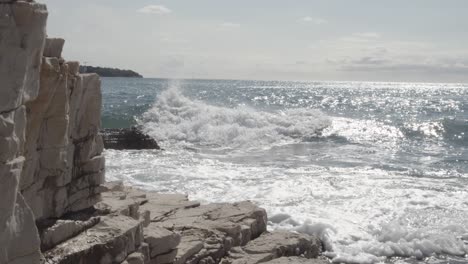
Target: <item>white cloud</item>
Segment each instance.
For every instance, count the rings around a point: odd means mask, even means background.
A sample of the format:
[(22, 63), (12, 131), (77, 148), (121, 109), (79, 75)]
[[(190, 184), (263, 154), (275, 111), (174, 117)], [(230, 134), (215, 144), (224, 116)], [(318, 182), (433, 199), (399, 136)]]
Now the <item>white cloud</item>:
[(221, 26), (231, 28), (239, 28), (241, 25), (238, 23), (224, 22), (226, 23), (222, 23)]
[(138, 10), (138, 12), (148, 14), (157, 14), (159, 15), (168, 14), (172, 12), (170, 9), (162, 5), (148, 5)]
[(317, 25), (320, 25), (328, 23), (328, 21), (324, 19), (320, 18), (315, 18), (308, 16), (301, 18), (300, 21), (309, 23), (313, 23)]

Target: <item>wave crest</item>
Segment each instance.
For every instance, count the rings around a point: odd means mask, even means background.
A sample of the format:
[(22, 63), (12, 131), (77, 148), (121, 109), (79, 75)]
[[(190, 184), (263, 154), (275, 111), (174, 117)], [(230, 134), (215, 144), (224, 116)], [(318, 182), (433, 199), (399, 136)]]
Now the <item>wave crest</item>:
[(227, 146), (231, 147), (255, 145), (278, 142), (286, 140), (309, 137), (319, 135), (321, 131), (331, 124), (330, 120), (319, 111), (304, 108), (287, 110), (278, 112), (269, 112), (259, 111), (243, 106), (235, 108), (230, 108), (208, 105), (200, 101), (195, 101), (186, 97), (176, 88), (170, 88), (161, 94), (151, 109), (144, 113), (140, 122), (146, 132), (160, 141), (182, 141), (204, 145)]
[(402, 130), (409, 138), (423, 138), (444, 139), (449, 142), (452, 142), (458, 144), (468, 144), (468, 120), (444, 118), (444, 119), (437, 121), (431, 121), (419, 123), (413, 123), (405, 124)]

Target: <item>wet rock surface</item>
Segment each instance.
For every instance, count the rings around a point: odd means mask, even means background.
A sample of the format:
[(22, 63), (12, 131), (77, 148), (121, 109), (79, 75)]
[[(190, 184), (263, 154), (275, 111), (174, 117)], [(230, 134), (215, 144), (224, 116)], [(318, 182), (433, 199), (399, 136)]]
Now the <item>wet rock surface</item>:
[(101, 134), (103, 138), (104, 142), (104, 147), (107, 149), (111, 149), (122, 150), (127, 149), (131, 150), (154, 149), (161, 149), (157, 143), (154, 139), (140, 131), (138, 128), (133, 127), (131, 128), (109, 129), (105, 129), (101, 130)]

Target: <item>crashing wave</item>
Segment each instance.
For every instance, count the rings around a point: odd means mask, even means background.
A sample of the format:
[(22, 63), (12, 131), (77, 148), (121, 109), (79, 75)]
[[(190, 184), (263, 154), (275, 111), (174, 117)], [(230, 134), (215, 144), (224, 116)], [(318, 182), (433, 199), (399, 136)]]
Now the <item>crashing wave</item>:
[(304, 108), (287, 110), (276, 112), (269, 112), (259, 111), (243, 106), (235, 108), (228, 108), (208, 105), (200, 101), (195, 101), (186, 97), (176, 88), (170, 88), (161, 94), (152, 108), (144, 113), (140, 122), (146, 132), (161, 141), (180, 141), (204, 145), (229, 147), (248, 146), (259, 146), (263, 144), (279, 142), (286, 140), (297, 139), (319, 135), (321, 131), (331, 124), (330, 120), (319, 111)]

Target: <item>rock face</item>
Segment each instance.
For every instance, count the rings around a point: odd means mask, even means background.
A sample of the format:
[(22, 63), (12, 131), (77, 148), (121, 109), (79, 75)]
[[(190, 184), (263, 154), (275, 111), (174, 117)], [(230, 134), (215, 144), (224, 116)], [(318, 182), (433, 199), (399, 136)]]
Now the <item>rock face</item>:
[[(95, 113), (100, 113), (101, 101), (99, 78), (95, 75), (79, 75), (75, 72), (71, 72), (68, 63), (64, 62), (59, 58), (44, 57), (41, 69), (40, 91), (36, 100), (26, 104), (27, 114), (27, 130), (25, 154), (26, 161), (21, 177), (21, 189), (26, 200), (35, 214), (37, 220), (54, 217), (59, 217), (68, 212), (81, 210), (89, 207), (99, 200), (99, 185), (104, 182), (104, 158), (101, 154), (103, 149), (102, 141), (98, 133), (100, 125), (100, 117)], [(61, 51), (63, 42), (56, 39), (49, 41), (49, 53), (58, 54), (51, 46)]]
[(0, 190), (0, 263), (40, 263), (40, 238), (35, 224), (36, 220), (59, 217), (67, 213), (93, 206), (100, 198), (100, 184), (104, 182), (104, 159), (101, 155), (103, 148), (102, 140), (99, 135), (101, 102), (100, 81), (97, 75), (78, 75), (78, 63), (64, 61), (61, 57), (64, 39), (47, 39), (45, 30), (47, 15), (46, 6), (30, 1), (10, 1), (0, 0), (0, 175), (1, 179)]
[[(31, 0), (24, 1), (0, 0), (0, 230), (0, 264), (115, 264), (222, 263), (258, 263), (279, 259), (275, 263), (283, 263), (288, 260), (280, 257), (301, 256), (300, 262), (309, 263), (306, 259), (316, 257), (321, 249), (316, 238), (303, 235), (282, 232), (266, 233), (266, 214), (264, 210), (248, 202), (201, 205), (180, 194), (160, 194), (124, 187), (122, 183), (104, 183), (105, 162), (103, 153), (103, 140), (99, 134), (101, 105), (100, 78), (94, 74), (78, 74), (79, 63), (65, 61), (61, 56), (64, 40), (56, 38), (46, 38), (45, 29), (47, 14), (46, 7)], [(130, 131), (130, 141), (126, 146), (146, 148), (150, 139), (143, 137), (142, 142), (134, 140), (136, 131)]]
[(40, 258), (39, 239), (32, 212), (22, 196), (19, 185), (23, 166), (25, 160), (24, 155), (25, 132), (26, 122), (26, 109), (25, 104), (35, 99), (39, 93), (40, 67), (45, 38), (45, 29), (47, 14), (45, 6), (37, 3), (19, 1), (14, 3), (2, 0), (0, 4), (0, 151), (0, 257), (0, 263), (38, 263)]

